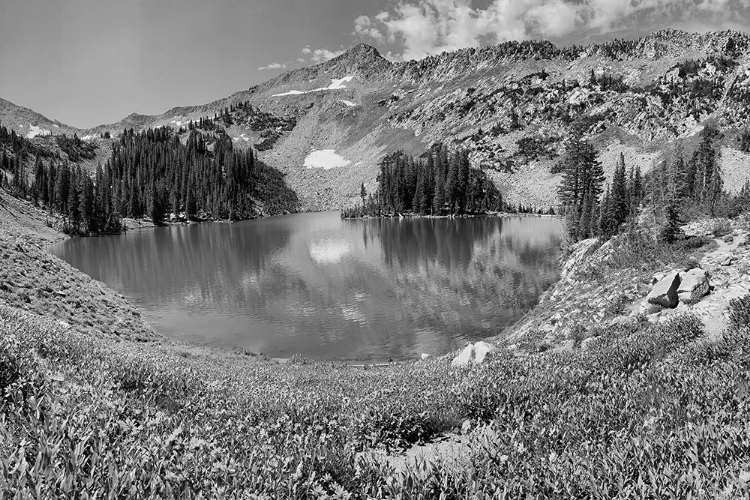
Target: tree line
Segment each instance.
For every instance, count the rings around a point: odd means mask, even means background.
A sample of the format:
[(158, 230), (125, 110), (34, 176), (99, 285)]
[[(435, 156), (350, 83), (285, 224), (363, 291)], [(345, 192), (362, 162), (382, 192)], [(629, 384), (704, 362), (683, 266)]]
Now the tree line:
[(716, 142), (721, 135), (716, 128), (707, 125), (701, 133), (699, 145), (687, 161), (679, 150), (672, 161), (664, 161), (643, 177), (639, 167), (627, 169), (623, 154), (619, 157), (611, 184), (604, 187), (604, 172), (592, 145), (576, 134), (569, 140), (561, 167), (563, 178), (558, 193), (566, 218), (566, 226), (571, 242), (592, 237), (608, 239), (619, 232), (638, 215), (638, 208), (647, 205), (664, 218), (664, 228), (661, 234), (662, 240), (671, 241), (675, 239), (681, 216), (688, 213), (692, 216), (700, 214), (734, 216), (750, 204), (750, 183), (746, 185), (738, 196), (732, 197), (724, 191), (718, 150)]
[(622, 225), (635, 213), (644, 196), (643, 177), (639, 167), (627, 169), (623, 155), (620, 156), (611, 185), (604, 186), (605, 175), (603, 167), (592, 144), (582, 138), (581, 128), (576, 128), (567, 144), (564, 159), (558, 167), (564, 176), (558, 189), (558, 195), (566, 217), (566, 226), (569, 238), (573, 241), (594, 237), (607, 239), (617, 233)]
[(75, 234), (101, 233), (120, 230), (122, 217), (139, 218), (147, 217), (156, 222), (162, 221), (169, 214), (190, 219), (218, 219), (237, 220), (251, 218), (258, 215), (297, 211), (299, 203), (296, 194), (286, 184), (282, 173), (260, 161), (252, 150), (235, 149), (230, 138), (225, 133), (206, 135), (194, 130), (190, 132), (184, 144), (171, 128), (164, 127), (135, 133), (132, 129), (123, 131), (104, 165), (99, 164), (93, 176), (79, 166), (71, 167), (67, 161), (44, 161), (38, 155), (34, 162), (33, 177), (29, 184), (24, 174), (22, 153), (8, 157), (3, 149), (2, 166), (5, 171), (12, 170), (11, 193), (20, 197), (29, 197), (36, 203), (64, 216), (64, 231)]
[(419, 215), (455, 215), (484, 213), (488, 211), (501, 211), (504, 207), (502, 197), (494, 184), (482, 170), (471, 168), (467, 150), (457, 150), (451, 153), (445, 145), (437, 144), (418, 158), (399, 152), (388, 155), (381, 161), (379, 173), (377, 177), (378, 187), (376, 192), (368, 194), (363, 184), (361, 188), (362, 204), (354, 208), (342, 209), (342, 217), (384, 216), (408, 213)]

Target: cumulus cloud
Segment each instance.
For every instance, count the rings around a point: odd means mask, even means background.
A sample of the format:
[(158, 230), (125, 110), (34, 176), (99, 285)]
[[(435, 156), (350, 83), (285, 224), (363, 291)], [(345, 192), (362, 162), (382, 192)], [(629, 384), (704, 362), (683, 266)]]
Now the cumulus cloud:
[(695, 26), (696, 19), (700, 19), (700, 26), (716, 29), (732, 26), (747, 26), (750, 19), (750, 0), (492, 0), (486, 8), (475, 8), (472, 0), (398, 0), (390, 11), (382, 11), (373, 17), (359, 16), (354, 20), (354, 34), (362, 39), (378, 42), (387, 41), (401, 47), (400, 59), (417, 59), (444, 51), (477, 46), (482, 44), (541, 37), (556, 39), (563, 39), (579, 32), (609, 33), (615, 30), (634, 28), (679, 27)]
[(303, 55), (304, 56), (297, 59), (298, 62), (308, 62), (308, 57), (310, 62), (318, 63), (327, 61), (344, 53), (346, 51), (342, 48), (339, 50), (329, 50), (328, 48), (314, 49), (309, 45), (307, 45), (300, 50)]
[(369, 38), (375, 41), (381, 42), (385, 39), (383, 35), (377, 28), (373, 27), (372, 22), (369, 17), (365, 15), (361, 15), (354, 20), (355, 27), (353, 35), (365, 38)]
[(286, 63), (281, 63), (275, 62), (258, 68), (258, 71), (272, 70), (279, 69), (284, 69), (288, 68)]
[(317, 49), (313, 50), (311, 56), (311, 60), (315, 62), (323, 62), (334, 58), (344, 53), (344, 50), (331, 51), (327, 49)]

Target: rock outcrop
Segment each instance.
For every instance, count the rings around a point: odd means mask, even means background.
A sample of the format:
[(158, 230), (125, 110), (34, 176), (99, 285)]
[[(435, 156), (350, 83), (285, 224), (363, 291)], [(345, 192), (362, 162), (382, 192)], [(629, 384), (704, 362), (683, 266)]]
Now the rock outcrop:
[(656, 283), (651, 290), (647, 297), (647, 301), (652, 304), (667, 308), (673, 308), (677, 306), (679, 298), (677, 293), (681, 282), (680, 271), (673, 271)]

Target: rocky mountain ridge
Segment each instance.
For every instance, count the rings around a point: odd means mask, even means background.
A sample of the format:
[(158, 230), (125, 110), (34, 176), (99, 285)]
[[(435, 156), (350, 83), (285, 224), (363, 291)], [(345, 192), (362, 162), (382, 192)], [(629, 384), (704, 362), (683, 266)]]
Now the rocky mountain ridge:
[[(340, 56), (320, 64), (287, 72), (259, 85), (205, 105), (174, 108), (158, 116), (132, 115), (117, 123), (86, 130), (64, 128), (108, 148), (104, 133), (114, 136), (125, 128), (140, 129), (161, 126), (184, 128), (201, 118), (214, 120), (241, 147), (256, 147), (265, 162), (285, 172), (290, 186), (298, 192), (307, 208), (325, 210), (356, 202), (362, 182), (368, 191), (376, 190), (377, 165), (384, 155), (399, 149), (418, 154), (438, 140), (471, 151), (472, 165), (485, 169), (509, 202), (546, 207), (557, 205), (555, 189), (560, 177), (555, 168), (573, 124), (584, 124), (587, 135), (595, 144), (609, 176), (621, 152), (628, 162), (647, 172), (655, 163), (673, 154), (678, 147), (687, 155), (697, 132), (708, 122), (724, 130), (722, 165), (732, 181), (728, 186), (741, 185), (749, 176), (750, 155), (737, 149), (736, 137), (750, 119), (750, 36), (731, 30), (699, 34), (664, 29), (639, 39), (560, 48), (547, 41), (510, 42), (490, 47), (464, 49), (408, 62), (389, 62), (373, 47), (361, 43)], [(248, 104), (265, 118), (259, 122), (236, 110)], [(0, 119), (7, 126), (9, 113), (4, 106)], [(27, 127), (39, 125), (41, 118), (30, 118)]]

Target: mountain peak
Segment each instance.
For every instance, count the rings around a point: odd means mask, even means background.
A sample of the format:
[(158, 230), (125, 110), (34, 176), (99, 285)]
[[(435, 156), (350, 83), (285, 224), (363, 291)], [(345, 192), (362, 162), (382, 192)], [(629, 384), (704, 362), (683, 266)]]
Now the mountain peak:
[(342, 76), (347, 75), (355, 75), (367, 78), (380, 76), (390, 68), (391, 63), (384, 58), (375, 47), (364, 43), (359, 43), (342, 54), (319, 66), (320, 69), (325, 71), (332, 70), (341, 72)]
[(343, 58), (360, 60), (366, 60), (376, 58), (382, 58), (382, 56), (376, 48), (372, 46), (365, 43), (359, 43), (342, 54), (339, 58)]

